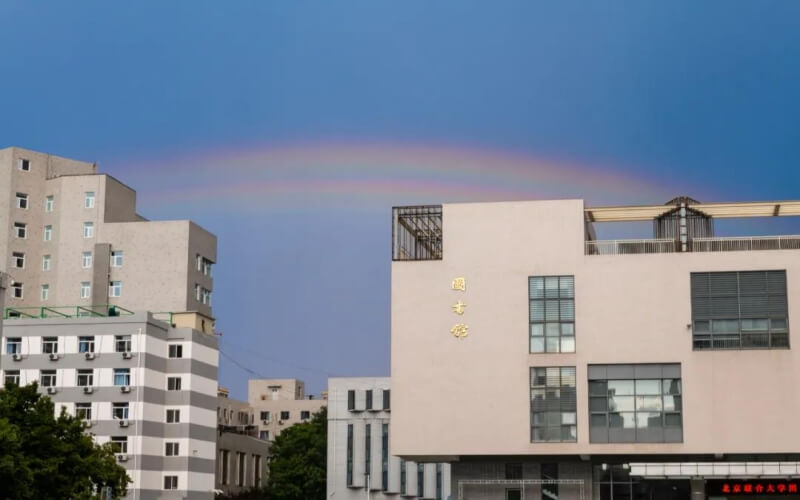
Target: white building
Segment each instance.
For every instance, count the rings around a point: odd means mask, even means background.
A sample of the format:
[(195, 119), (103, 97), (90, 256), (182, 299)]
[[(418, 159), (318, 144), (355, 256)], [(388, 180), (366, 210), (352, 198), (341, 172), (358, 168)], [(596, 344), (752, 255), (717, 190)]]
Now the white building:
[(330, 378), (328, 390), (328, 427), (327, 496), (328, 500), (395, 499), (399, 496), (437, 500), (450, 499), (450, 465), (440, 463), (421, 463), (406, 461), (390, 454), (389, 443), (391, 416), (390, 378), (386, 377), (364, 377), (360, 378)]

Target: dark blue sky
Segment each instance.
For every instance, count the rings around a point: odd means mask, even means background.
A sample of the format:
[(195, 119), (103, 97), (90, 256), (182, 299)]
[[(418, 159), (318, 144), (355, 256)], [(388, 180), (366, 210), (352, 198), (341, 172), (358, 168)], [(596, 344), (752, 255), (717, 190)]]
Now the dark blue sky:
[[(324, 388), (326, 375), (388, 375), (389, 208), (393, 203), (571, 195), (599, 202), (661, 202), (679, 193), (711, 200), (798, 198), (800, 145), (800, 1), (541, 2), (425, 1), (54, 2), (0, 0), (0, 146), (15, 145), (91, 161), (139, 190), (141, 213), (152, 218), (191, 218), (218, 234), (220, 250), (214, 297), (224, 351), (257, 374), (305, 378), (314, 392)], [(248, 373), (222, 357), (221, 382), (242, 397)], [(464, 155), (487, 159), (480, 168), (459, 171)], [(585, 180), (621, 179), (617, 189), (594, 187)], [(524, 159), (499, 170), (493, 159), (508, 154)], [(781, 230), (800, 230), (783, 223)]]

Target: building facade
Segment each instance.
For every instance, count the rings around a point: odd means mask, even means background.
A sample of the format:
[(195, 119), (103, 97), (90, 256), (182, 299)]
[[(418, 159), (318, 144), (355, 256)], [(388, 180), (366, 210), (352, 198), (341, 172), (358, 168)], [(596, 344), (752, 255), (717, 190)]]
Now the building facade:
[(6, 300), (7, 314), (40, 316), (42, 307), (53, 308), (61, 312), (89, 314), (95, 310), (101, 313), (110, 306), (136, 311), (194, 312), (192, 315), (176, 315), (172, 322), (213, 333), (213, 317), (211, 307), (213, 284), (211, 269), (216, 260), (216, 237), (191, 221), (148, 221), (136, 213), (136, 192), (112, 177), (98, 172), (96, 165), (12, 147), (0, 150), (0, 270), (5, 268), (14, 281)]
[(248, 402), (255, 412), (256, 423), (258, 427), (258, 435), (262, 440), (272, 441), (284, 430), (296, 424), (306, 422), (327, 403), (323, 394), (319, 399), (305, 393), (305, 385), (303, 381), (295, 379), (250, 379), (248, 385)]
[(0, 363), (3, 381), (23, 385), (38, 382), (41, 390), (52, 399), (58, 412), (63, 409), (85, 421), (88, 431), (98, 443), (114, 442), (119, 463), (126, 468), (132, 481), (126, 498), (138, 500), (169, 498), (212, 499), (214, 490), (218, 355), (217, 337), (189, 328), (172, 326), (156, 319), (147, 311), (110, 317), (23, 318), (4, 320), (2, 335), (3, 348)]
[[(458, 204), (394, 208), (392, 282), (392, 451), (407, 460), (446, 460), (452, 463), (453, 498), (474, 499), (616, 499), (653, 498), (732, 499), (744, 495), (772, 498), (798, 498), (800, 434), (798, 427), (800, 358), (790, 336), (800, 299), (800, 236), (716, 237), (713, 223), (718, 218), (800, 215), (800, 202), (704, 203), (678, 197), (665, 205), (589, 208), (580, 200)], [(653, 239), (597, 241), (594, 226), (603, 222), (653, 221)]]
[(327, 499), (354, 500), (368, 498), (379, 500), (395, 498), (417, 498), (435, 500), (446, 500), (450, 498), (450, 467), (447, 463), (419, 462), (405, 460), (393, 455), (389, 444), (392, 431), (391, 387), (389, 377), (363, 378), (329, 378), (328, 399), (328, 446), (327, 469)]
[(230, 398), (227, 389), (219, 388), (217, 410), (217, 446), (216, 450), (217, 462), (215, 485), (216, 490), (228, 494), (235, 494), (251, 489), (255, 489), (265, 486), (268, 470), (269, 442), (258, 437), (258, 428), (255, 421), (255, 411), (248, 403)]

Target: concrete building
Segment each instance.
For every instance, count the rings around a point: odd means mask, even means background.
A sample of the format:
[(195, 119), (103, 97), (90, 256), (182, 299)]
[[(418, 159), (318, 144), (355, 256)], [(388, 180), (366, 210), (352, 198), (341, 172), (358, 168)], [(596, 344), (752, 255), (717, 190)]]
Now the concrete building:
[(220, 387), (218, 392), (217, 415), (217, 462), (215, 488), (226, 494), (236, 494), (249, 489), (259, 488), (266, 485), (268, 467), (269, 445), (267, 441), (258, 438), (258, 430), (255, 420), (255, 410), (246, 402), (231, 399), (227, 390)]
[[(582, 200), (454, 204), (393, 209), (392, 317), (392, 415), (391, 452), (408, 460), (451, 461), (454, 499), (730, 499), (746, 495), (762, 498), (797, 498), (800, 485), (800, 352), (791, 345), (790, 324), (800, 322), (800, 236), (718, 237), (714, 231), (715, 219), (800, 215), (800, 202), (700, 203), (689, 198), (677, 198), (664, 205), (624, 207), (587, 207)], [(651, 221), (655, 232), (651, 239), (597, 241), (594, 227), (602, 222)]]
[(360, 500), (368, 497), (375, 500), (409, 497), (436, 500), (450, 499), (450, 468), (449, 464), (407, 461), (393, 455), (389, 444), (392, 431), (391, 388), (390, 379), (386, 377), (362, 377), (358, 378), (329, 378), (327, 485), (327, 499)]
[(190, 328), (173, 327), (144, 311), (112, 317), (66, 317), (8, 319), (3, 324), (3, 348), (0, 364), (3, 381), (23, 385), (36, 382), (53, 401), (58, 412), (63, 408), (86, 421), (87, 431), (100, 443), (111, 441), (116, 445), (118, 459), (133, 480), (126, 498), (140, 500), (168, 498), (213, 499), (215, 463), (218, 352), (217, 337)]
[(259, 437), (264, 440), (273, 441), (280, 432), (293, 425), (306, 421), (328, 403), (323, 397), (317, 399), (312, 395), (306, 395), (304, 382), (296, 379), (250, 379), (248, 386), (248, 400), (250, 405), (255, 411)]
[(216, 259), (216, 237), (190, 221), (148, 221), (136, 213), (136, 192), (109, 175), (98, 173), (96, 165), (12, 147), (0, 150), (0, 269), (6, 268), (14, 281), (7, 298), (7, 314), (41, 316), (43, 306), (62, 312), (88, 314), (95, 310), (104, 315), (109, 306), (122, 307), (132, 311), (166, 311), (195, 314), (177, 314), (172, 319), (173, 323), (213, 333), (211, 298), (213, 287), (211, 269)]

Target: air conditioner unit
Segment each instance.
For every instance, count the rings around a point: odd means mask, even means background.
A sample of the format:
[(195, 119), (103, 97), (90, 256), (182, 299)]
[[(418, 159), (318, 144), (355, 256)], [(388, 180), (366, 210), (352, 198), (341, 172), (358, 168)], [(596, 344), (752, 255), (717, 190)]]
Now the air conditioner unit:
[(125, 428), (129, 426), (129, 422), (130, 421), (122, 419), (124, 420), (119, 420), (119, 427), (121, 427)]
[(125, 386), (121, 386), (120, 389), (122, 393), (128, 393), (131, 391), (131, 387), (126, 385)]
[(125, 359), (131, 359), (132, 357), (132, 353), (128, 351), (124, 351), (126, 352), (122, 352), (122, 358)]
[(85, 358), (88, 360), (92, 360), (95, 359), (95, 353), (91, 352), (86, 352), (85, 354)]
[(50, 353), (49, 355), (49, 359), (52, 361), (56, 361), (59, 359), (59, 355), (56, 353)]
[(86, 394), (92, 394), (93, 392), (93, 387), (89, 386), (84, 386), (83, 388), (83, 392)]
[(121, 462), (126, 462), (128, 461), (128, 457), (127, 454), (117, 454), (116, 456), (118, 461)]
[(266, 395), (262, 395), (260, 396), (261, 400), (266, 400)]
[(13, 360), (16, 361), (20, 361), (23, 359), (21, 354), (19, 353), (14, 353), (12, 357)]
[(278, 423), (279, 425), (283, 425), (283, 420), (279, 420)]
[(93, 424), (94, 423), (90, 420), (85, 420), (83, 421), (84, 423), (86, 428), (91, 428)]
[(47, 386), (47, 393), (49, 394), (53, 394), (57, 393), (57, 388), (53, 386), (49, 386), (48, 388)]
[(263, 425), (267, 425), (269, 424), (269, 420), (263, 420), (262, 423)]

